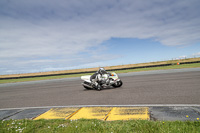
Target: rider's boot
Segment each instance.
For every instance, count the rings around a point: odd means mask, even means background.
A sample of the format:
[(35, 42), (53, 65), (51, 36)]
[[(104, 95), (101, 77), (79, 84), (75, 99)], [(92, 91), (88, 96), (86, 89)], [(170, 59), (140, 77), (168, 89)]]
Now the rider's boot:
[(110, 80), (108, 78), (106, 81), (106, 85), (109, 85), (110, 84)]
[(95, 80), (92, 80), (91, 84), (92, 82), (92, 87), (95, 88), (97, 88), (98, 84)]

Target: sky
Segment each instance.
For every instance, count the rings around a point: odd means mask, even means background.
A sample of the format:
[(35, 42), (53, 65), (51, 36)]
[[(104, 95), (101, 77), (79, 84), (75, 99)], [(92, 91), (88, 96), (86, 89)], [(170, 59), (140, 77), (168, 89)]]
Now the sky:
[(140, 63), (169, 60), (183, 58), (200, 57), (200, 0), (0, 0), (0, 75), (52, 71), (108, 66)]

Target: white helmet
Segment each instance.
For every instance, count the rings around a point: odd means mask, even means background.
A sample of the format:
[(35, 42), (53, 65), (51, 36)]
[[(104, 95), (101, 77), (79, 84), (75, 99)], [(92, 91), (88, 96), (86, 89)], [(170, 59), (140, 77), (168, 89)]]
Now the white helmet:
[(101, 74), (105, 74), (106, 72), (106, 70), (102, 67), (100, 68), (99, 69), (99, 73)]

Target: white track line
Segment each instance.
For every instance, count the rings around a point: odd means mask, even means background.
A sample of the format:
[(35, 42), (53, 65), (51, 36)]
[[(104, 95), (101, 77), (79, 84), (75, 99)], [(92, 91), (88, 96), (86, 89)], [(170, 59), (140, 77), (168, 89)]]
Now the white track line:
[(200, 104), (140, 104), (136, 105), (77, 105), (61, 106), (47, 106), (33, 107), (29, 107), (13, 108), (8, 108), (0, 109), (0, 111), (3, 110), (13, 110), (18, 109), (22, 110), (27, 109), (35, 109), (50, 108), (57, 108), (72, 107), (171, 107), (175, 106), (184, 107), (200, 107)]

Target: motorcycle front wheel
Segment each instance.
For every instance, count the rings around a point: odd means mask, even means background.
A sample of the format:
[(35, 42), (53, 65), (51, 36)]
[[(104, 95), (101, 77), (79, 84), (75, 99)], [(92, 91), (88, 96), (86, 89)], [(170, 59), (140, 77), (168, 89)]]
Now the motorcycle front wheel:
[(113, 87), (117, 88), (115, 87), (121, 87), (123, 84), (124, 83), (120, 80), (118, 81), (114, 84), (113, 83)]

